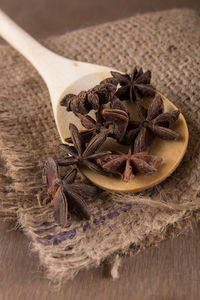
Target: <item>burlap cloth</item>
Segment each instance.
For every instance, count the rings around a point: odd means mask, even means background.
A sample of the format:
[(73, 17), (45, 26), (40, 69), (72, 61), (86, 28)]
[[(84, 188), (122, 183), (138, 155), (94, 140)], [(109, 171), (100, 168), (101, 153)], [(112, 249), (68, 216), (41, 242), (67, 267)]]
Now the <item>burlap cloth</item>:
[(9, 46), (0, 46), (0, 155), (0, 214), (1, 218), (16, 220), (30, 239), (32, 249), (38, 252), (41, 264), (47, 268), (47, 277), (58, 282), (65, 278), (71, 278), (82, 269), (98, 265), (109, 258), (113, 261), (112, 276), (116, 277), (120, 257), (126, 254), (131, 254), (150, 245), (155, 245), (158, 241), (175, 236), (200, 216), (200, 164), (199, 151), (200, 115), (200, 74), (199, 70), (200, 38), (200, 18), (196, 12), (188, 9), (181, 9), (140, 15), (124, 20), (68, 33), (62, 36), (50, 38), (43, 42), (47, 47), (64, 56), (74, 59), (110, 66), (123, 71), (130, 71), (136, 65), (152, 70), (154, 85), (181, 109), (188, 123), (190, 136), (189, 147), (183, 161), (174, 174), (165, 182), (150, 190), (139, 194), (122, 195), (106, 192), (100, 193), (98, 197), (89, 201), (90, 208), (94, 215), (94, 219), (89, 223), (79, 220), (70, 215), (69, 228), (62, 229), (55, 224), (52, 210), (41, 203), (46, 196), (41, 177), (41, 170), (46, 157), (50, 155), (56, 158), (59, 154), (57, 147), (59, 139), (55, 125), (48, 93), (46, 86), (33, 67), (19, 54)]

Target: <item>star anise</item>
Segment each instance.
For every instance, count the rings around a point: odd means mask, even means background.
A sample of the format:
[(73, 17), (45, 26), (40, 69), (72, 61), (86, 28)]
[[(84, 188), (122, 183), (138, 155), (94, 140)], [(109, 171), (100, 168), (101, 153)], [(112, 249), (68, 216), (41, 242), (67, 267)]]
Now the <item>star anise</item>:
[(118, 80), (113, 77), (108, 77), (110, 78), (106, 78), (99, 83), (102, 84), (108, 84), (106, 83), (113, 84), (115, 86), (119, 85), (118, 84)]
[(83, 217), (89, 219), (90, 217), (90, 213), (88, 209), (87, 205), (84, 200), (89, 197), (93, 197), (96, 194), (97, 190), (94, 186), (91, 186), (87, 184), (81, 183), (74, 183), (75, 177), (76, 179), (77, 169), (71, 170), (62, 180), (58, 173), (58, 168), (56, 163), (53, 158), (49, 157), (46, 161), (43, 170), (43, 180), (46, 185), (47, 183), (48, 190), (48, 194), (51, 200), (51, 204), (54, 208), (54, 216), (57, 222), (62, 226), (66, 226), (67, 222), (67, 218), (68, 210), (73, 211), (82, 218)]
[[(94, 110), (99, 110), (103, 104), (105, 104), (109, 102), (113, 97), (116, 91), (116, 86), (110, 83), (99, 83), (101, 84), (97, 85), (93, 88), (88, 91), (88, 100), (91, 101), (92, 105)], [(92, 100), (95, 99), (97, 100)]]
[(116, 96), (121, 100), (129, 100), (132, 102), (139, 102), (145, 97), (151, 97), (155, 95), (155, 90), (150, 83), (151, 79), (151, 72), (147, 70), (144, 74), (142, 67), (138, 71), (136, 67), (135, 67), (131, 75), (127, 74), (123, 74), (116, 72), (111, 72), (112, 76), (116, 79), (121, 86), (118, 90), (117, 89)]
[(65, 151), (68, 155), (66, 158), (57, 160), (59, 166), (67, 166), (75, 164), (83, 164), (87, 166), (89, 168), (94, 171), (105, 175), (105, 173), (101, 167), (96, 164), (95, 160), (111, 153), (110, 151), (106, 151), (97, 153), (95, 153), (104, 142), (108, 136), (109, 130), (107, 129), (102, 130), (99, 134), (95, 135), (86, 146), (85, 142), (78, 129), (74, 124), (70, 123), (69, 128), (74, 146), (70, 146), (66, 144), (62, 144), (61, 143), (60, 148)]
[(123, 153), (113, 154), (103, 157), (105, 158), (98, 159), (98, 163), (108, 172), (109, 172), (122, 175), (123, 181), (127, 182), (132, 178), (138, 173), (152, 174), (153, 173), (158, 170), (157, 169), (157, 168), (162, 161), (162, 158), (148, 154), (147, 152), (132, 153), (131, 148), (130, 148), (128, 153), (127, 154)]
[(116, 100), (111, 103), (111, 108), (106, 108), (102, 110), (102, 116), (107, 122), (112, 124), (114, 125), (113, 134), (114, 135), (111, 134), (109, 135), (117, 139), (117, 141), (121, 142), (123, 139), (126, 132), (127, 127), (129, 119), (129, 116), (127, 110), (125, 106), (119, 99), (114, 99)]
[[(107, 127), (108, 129), (108, 124), (103, 119), (101, 115), (101, 112), (98, 112), (98, 114), (96, 114), (96, 120), (91, 117), (92, 116), (87, 115), (83, 115), (79, 113), (76, 113), (76, 116), (80, 119), (82, 126), (86, 128), (86, 130), (82, 130), (79, 132), (85, 143), (88, 143), (95, 135), (100, 133), (101, 131), (106, 129)], [(71, 143), (73, 143), (72, 138), (70, 137), (66, 139), (66, 142)]]
[(180, 112), (179, 110), (175, 110), (171, 112), (164, 113), (164, 106), (163, 101), (160, 95), (156, 95), (156, 96), (147, 110), (143, 109), (143, 120), (140, 122), (130, 121), (127, 128), (126, 141), (129, 144), (134, 141), (134, 150), (136, 153), (145, 151), (149, 148), (152, 143), (155, 136), (156, 136), (162, 139), (169, 140), (174, 140), (180, 135), (173, 130), (168, 128), (175, 123), (179, 116)]
[(103, 104), (107, 103), (111, 100), (113, 96), (116, 91), (116, 86), (112, 84), (108, 83), (103, 83), (105, 84), (100, 84), (91, 89), (87, 91), (82, 91), (77, 95), (71, 94), (67, 94), (64, 98), (60, 103), (61, 106), (65, 106), (67, 110), (67, 111), (71, 111), (75, 113), (87, 114), (89, 112), (93, 109), (96, 110), (100, 109), (100, 108)]

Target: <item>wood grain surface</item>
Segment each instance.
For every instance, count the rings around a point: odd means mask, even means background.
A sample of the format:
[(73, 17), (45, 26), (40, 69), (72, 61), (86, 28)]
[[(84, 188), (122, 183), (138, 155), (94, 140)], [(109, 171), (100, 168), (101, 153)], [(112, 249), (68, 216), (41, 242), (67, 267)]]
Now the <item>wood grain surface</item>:
[(199, 287), (200, 269), (200, 261), (199, 257), (200, 249), (200, 225), (194, 226), (193, 230), (170, 241), (164, 241), (160, 243), (158, 247), (152, 247), (131, 257), (125, 258), (120, 270), (120, 278), (116, 280), (109, 278), (103, 267), (87, 271), (80, 272), (74, 280), (69, 281), (61, 287), (61, 291), (54, 291), (48, 280), (44, 278), (44, 271), (41, 267), (39, 268), (37, 255), (29, 253), (29, 242), (22, 232), (13, 230), (8, 224), (1, 224), (0, 229), (0, 300), (33, 300), (37, 299), (44, 300), (51, 300), (55, 299), (62, 300), (103, 300), (122, 300), (144, 300), (148, 299), (155, 300), (198, 300), (200, 297)]
[[(39, 265), (39, 260), (36, 254), (29, 253), (29, 242), (22, 232), (14, 230), (14, 226), (7, 223), (0, 223), (0, 300), (33, 300), (38, 299), (47, 300), (80, 300), (103, 300), (122, 300), (144, 300), (148, 299), (155, 300), (200, 300), (200, 289), (199, 285), (200, 271), (200, 235), (200, 225), (194, 225), (193, 230), (173, 240), (160, 243), (158, 247), (150, 248), (134, 256), (125, 259), (120, 269), (120, 279), (114, 281), (106, 275), (105, 268), (82, 271), (75, 279), (67, 282), (59, 291), (55, 291), (44, 276), (44, 270)], [(127, 17), (140, 12), (152, 11), (177, 7), (183, 7), (200, 8), (200, 0), (153, 0), (149, 1), (131, 0), (82, 0), (61, 0), (57, 1), (51, 0), (30, 1), (22, 0), (0, 0), (0, 7), (29, 32), (36, 37), (44, 37), (65, 32), (65, 31)]]

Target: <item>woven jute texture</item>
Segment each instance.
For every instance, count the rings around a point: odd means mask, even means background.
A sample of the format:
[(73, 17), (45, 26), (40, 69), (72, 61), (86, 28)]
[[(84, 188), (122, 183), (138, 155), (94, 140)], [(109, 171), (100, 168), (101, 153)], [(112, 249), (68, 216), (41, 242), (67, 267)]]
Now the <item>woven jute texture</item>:
[(38, 252), (41, 265), (46, 266), (48, 278), (59, 282), (64, 278), (71, 278), (82, 269), (97, 266), (102, 262), (110, 260), (113, 264), (111, 273), (115, 278), (122, 255), (133, 253), (150, 245), (155, 245), (158, 241), (175, 236), (181, 232), (200, 216), (200, 159), (199, 155), (200, 113), (200, 79), (199, 64), (200, 18), (195, 11), (184, 9), (138, 15), (128, 19), (68, 33), (62, 36), (47, 39), (43, 44), (57, 53), (73, 59), (110, 66), (120, 70), (130, 72), (135, 65), (152, 70), (152, 83), (182, 111), (188, 124), (190, 137), (187, 153), (178, 169), (163, 183), (143, 193), (123, 195), (107, 192), (100, 192), (96, 198), (87, 201), (94, 218), (89, 222), (81, 221), (71, 214), (69, 221), (69, 226), (63, 229), (55, 223), (52, 209), (42, 204), (46, 194), (41, 178), (41, 170), (46, 157), (51, 156), (56, 157), (60, 155), (57, 146), (60, 142), (55, 125), (47, 88), (35, 69), (18, 53), (9, 46), (0, 46), (0, 155), (0, 216), (5, 219), (16, 220), (31, 241), (31, 249)]

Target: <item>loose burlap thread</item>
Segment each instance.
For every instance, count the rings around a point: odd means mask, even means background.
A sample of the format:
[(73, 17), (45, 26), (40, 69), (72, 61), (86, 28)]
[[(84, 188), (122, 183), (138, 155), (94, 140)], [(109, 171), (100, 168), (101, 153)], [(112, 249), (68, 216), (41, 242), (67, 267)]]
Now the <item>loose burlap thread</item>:
[(61, 154), (58, 150), (59, 137), (56, 129), (47, 88), (38, 74), (26, 59), (9, 46), (0, 47), (0, 180), (0, 215), (3, 219), (16, 221), (30, 239), (33, 250), (39, 254), (40, 263), (47, 268), (47, 277), (54, 281), (60, 282), (64, 279), (72, 278), (82, 269), (96, 266), (109, 259), (113, 265), (111, 271), (112, 277), (117, 278), (121, 257), (126, 254), (130, 254), (178, 234), (200, 216), (200, 166), (199, 149), (200, 115), (199, 86), (200, 80), (199, 63), (200, 19), (196, 11), (181, 9), (140, 15), (123, 20), (77, 31), (45, 40), (43, 44), (57, 53), (73, 59), (110, 66), (120, 70), (130, 72), (135, 65), (152, 70), (152, 83), (182, 111), (188, 124), (190, 137), (188, 149), (180, 166), (166, 181), (150, 190), (141, 193), (124, 195), (101, 191), (96, 198), (87, 202), (94, 218), (88, 223), (70, 215), (68, 228), (62, 228), (55, 223), (52, 209), (43, 204), (46, 194), (41, 178), (41, 169), (47, 156), (57, 157)]

